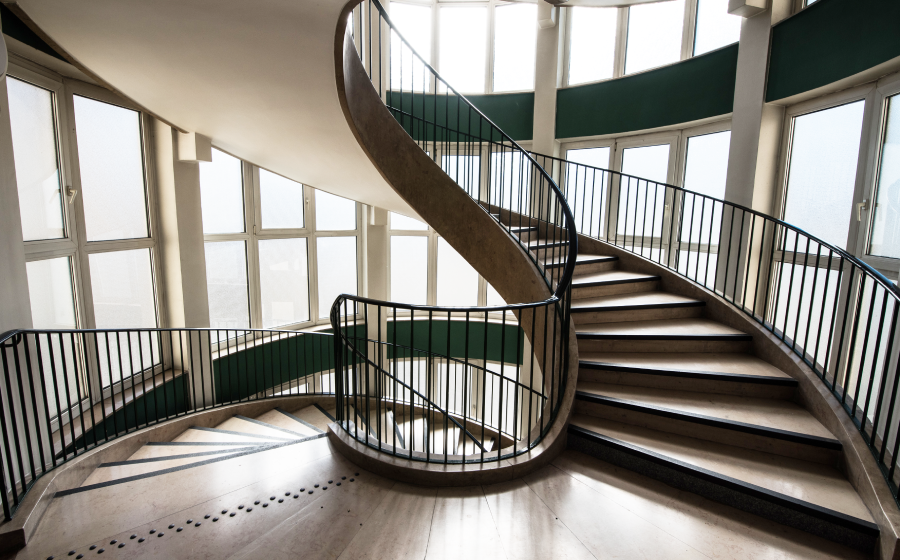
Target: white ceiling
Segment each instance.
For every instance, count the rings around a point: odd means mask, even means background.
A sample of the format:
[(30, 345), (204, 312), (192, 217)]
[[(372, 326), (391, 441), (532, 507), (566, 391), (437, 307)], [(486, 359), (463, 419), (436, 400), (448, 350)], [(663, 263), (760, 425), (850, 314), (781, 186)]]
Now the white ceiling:
[(18, 0), (19, 5), (45, 33), (84, 66), (142, 106), (179, 127), (212, 137), (215, 146), (246, 160), (306, 184), (345, 197), (412, 216), (417, 216), (375, 170), (349, 129), (338, 100), (335, 77), (334, 42), (339, 15), (347, 0), (41, 0)]

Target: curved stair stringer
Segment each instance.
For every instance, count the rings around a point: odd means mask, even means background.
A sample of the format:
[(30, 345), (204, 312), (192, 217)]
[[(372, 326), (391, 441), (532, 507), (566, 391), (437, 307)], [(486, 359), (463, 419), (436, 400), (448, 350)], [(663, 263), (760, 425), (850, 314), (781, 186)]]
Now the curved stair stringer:
[(751, 318), (713, 292), (679, 275), (673, 271), (631, 252), (587, 236), (579, 235), (579, 247), (584, 254), (599, 253), (617, 257), (622, 267), (634, 272), (658, 276), (661, 290), (705, 302), (705, 316), (725, 325), (752, 335), (751, 351), (759, 358), (775, 366), (798, 382), (795, 400), (838, 439), (843, 447), (839, 466), (868, 509), (880, 530), (880, 534), (875, 552), (878, 559), (900, 559), (900, 512), (877, 463), (850, 416), (844, 411), (840, 403), (813, 370), (784, 343)]
[[(414, 142), (391, 114), (374, 88), (345, 29), (348, 16), (358, 2), (352, 0), (344, 9), (335, 33), (335, 62), (337, 91), (347, 122), (358, 142), (378, 171), (402, 198), (493, 286), (506, 302), (538, 302), (551, 298), (551, 292), (539, 270), (526, 253), (489, 215)], [(570, 324), (568, 350), (569, 356), (568, 379), (557, 416), (541, 442), (527, 453), (496, 462), (473, 464), (439, 464), (411, 461), (381, 453), (358, 442), (339, 429), (329, 429), (329, 438), (349, 458), (369, 470), (388, 477), (427, 485), (450, 486), (493, 483), (517, 478), (548, 463), (565, 448), (567, 423), (573, 406), (578, 366), (578, 354), (574, 326)], [(531, 341), (536, 349), (542, 346)]]

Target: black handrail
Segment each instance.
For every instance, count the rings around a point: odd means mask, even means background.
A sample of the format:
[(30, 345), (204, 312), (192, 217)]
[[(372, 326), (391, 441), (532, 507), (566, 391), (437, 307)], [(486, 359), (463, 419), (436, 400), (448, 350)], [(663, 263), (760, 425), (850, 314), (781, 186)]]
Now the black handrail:
[[(522, 248), (542, 275), (551, 295), (542, 301), (494, 306), (453, 307), (389, 302), (343, 294), (332, 304), (331, 322), (339, 342), (336, 346), (338, 421), (347, 433), (364, 445), (412, 460), (448, 462), (485, 462), (533, 450), (550, 428), (557, 413), (567, 381), (570, 286), (576, 263), (578, 241), (573, 215), (558, 186), (536, 161), (418, 55), (397, 29), (378, 0), (366, 0), (354, 8), (348, 29), (357, 53), (376, 91), (404, 131)], [(382, 430), (387, 410), (394, 410), (405, 390), (422, 404), (403, 421), (408, 437), (396, 439), (400, 427)], [(469, 436), (473, 425), (482, 437), (494, 428), (500, 440), (496, 449), (485, 449), (481, 440), (475, 453), (458, 452), (458, 443), (449, 442), (456, 427)], [(411, 369), (421, 365), (424, 372), (406, 379), (393, 370), (407, 358)], [(443, 427), (420, 428), (421, 442), (412, 436), (417, 425), (436, 415), (443, 418)], [(472, 167), (487, 173), (474, 189)], [(499, 365), (500, 375), (487, 369), (488, 360)], [(352, 419), (360, 415), (367, 429), (360, 430)], [(378, 427), (374, 442), (370, 435), (372, 424)], [(484, 150), (489, 161), (482, 164)]]
[(769, 331), (815, 372), (853, 421), (876, 460), (898, 505), (900, 438), (900, 416), (894, 412), (900, 388), (897, 364), (900, 291), (895, 283), (856, 256), (782, 220), (750, 208), (679, 187), (540, 154), (532, 155), (562, 183), (567, 199), (573, 202), (578, 231), (653, 261), (710, 290)]

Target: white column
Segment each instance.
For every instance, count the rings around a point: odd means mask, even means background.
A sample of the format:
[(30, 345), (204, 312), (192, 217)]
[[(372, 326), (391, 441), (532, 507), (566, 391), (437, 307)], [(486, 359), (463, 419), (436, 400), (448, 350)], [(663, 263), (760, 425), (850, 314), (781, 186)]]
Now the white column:
[(556, 107), (557, 89), (560, 84), (559, 75), (561, 49), (560, 44), (560, 18), (562, 11), (543, 0), (539, 0), (538, 5), (535, 71), (535, 98), (534, 107), (532, 151), (546, 155), (557, 156), (559, 152), (559, 145), (555, 137)]

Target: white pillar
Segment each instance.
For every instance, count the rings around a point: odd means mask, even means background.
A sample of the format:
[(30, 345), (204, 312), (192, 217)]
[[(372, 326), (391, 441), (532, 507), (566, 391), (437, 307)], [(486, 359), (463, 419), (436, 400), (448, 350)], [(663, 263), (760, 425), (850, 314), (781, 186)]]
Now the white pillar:
[(562, 11), (543, 0), (539, 0), (538, 5), (535, 71), (534, 109), (532, 147), (534, 152), (557, 157), (560, 150), (555, 135), (557, 88), (560, 84), (559, 78), (560, 56), (560, 18)]

